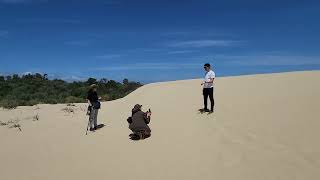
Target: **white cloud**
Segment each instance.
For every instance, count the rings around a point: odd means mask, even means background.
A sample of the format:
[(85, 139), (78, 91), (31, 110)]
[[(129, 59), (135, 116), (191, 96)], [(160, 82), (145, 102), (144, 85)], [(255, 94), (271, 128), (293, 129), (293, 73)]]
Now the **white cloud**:
[(171, 51), (167, 53), (169, 54), (183, 54), (197, 52), (193, 50), (181, 50), (179, 51)]
[(103, 1), (103, 4), (106, 5), (117, 5), (122, 3), (118, 0), (108, 0), (106, 1), (107, 0)]
[(163, 50), (164, 49), (156, 48), (134, 48), (136, 49), (132, 49), (127, 52), (135, 53), (140, 52), (138, 53), (143, 52), (149, 53), (150, 51), (150, 53), (157, 52), (162, 52)]
[(102, 59), (111, 59), (123, 57), (125, 55), (119, 54), (107, 54), (105, 55), (95, 56), (95, 58)]
[(23, 72), (22, 75), (29, 75), (33, 74), (33, 72)]
[(201, 37), (233, 37), (236, 35), (229, 33), (227, 33), (223, 31), (219, 30), (210, 30), (202, 31), (196, 30), (186, 31), (180, 30), (182, 31), (179, 31), (165, 32), (160, 35), (167, 37)]
[(199, 63), (135, 63), (137, 64), (119, 65), (108, 66), (106, 67), (92, 68), (92, 70), (103, 71), (112, 71), (131, 70), (166, 70), (185, 69), (196, 69), (203, 66)]
[(49, 0), (0, 0), (0, 3), (9, 4), (18, 4), (29, 3), (38, 2), (36, 3), (41, 2), (46, 2)]
[(252, 66), (269, 66), (296, 65), (320, 65), (320, 57), (314, 56), (304, 56), (284, 55), (273, 55), (263, 54), (261, 55), (243, 55), (233, 56), (223, 55), (215, 56), (214, 59), (219, 60), (225, 60), (224, 64), (231, 65)]
[(0, 30), (0, 37), (7, 37), (9, 34), (9, 32), (5, 30)]
[(28, 0), (0, 0), (1, 3), (14, 4), (19, 3), (23, 3), (27, 1)]
[(224, 47), (235, 46), (243, 44), (243, 41), (225, 40), (193, 40), (191, 41), (185, 41), (169, 43), (168, 46), (171, 47), (185, 47), (194, 48), (211, 47)]
[(22, 19), (17, 19), (18, 22), (25, 23), (52, 23), (69, 24), (77, 24), (81, 23), (81, 21), (76, 19), (54, 18), (20, 18)]
[(74, 46), (86, 46), (90, 44), (91, 43), (87, 40), (76, 40), (72, 41), (67, 41), (63, 44)]
[(72, 75), (70, 76), (65, 76), (61, 77), (61, 79), (68, 82), (79, 81), (85, 81), (87, 78), (76, 76)]

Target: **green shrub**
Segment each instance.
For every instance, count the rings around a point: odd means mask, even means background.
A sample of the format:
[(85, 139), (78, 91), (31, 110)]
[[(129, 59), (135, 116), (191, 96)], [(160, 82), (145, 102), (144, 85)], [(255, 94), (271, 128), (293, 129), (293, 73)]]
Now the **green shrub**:
[(64, 103), (79, 103), (84, 102), (87, 94), (88, 88), (92, 83), (98, 84), (98, 94), (102, 99), (104, 101), (108, 101), (117, 99), (125, 96), (141, 86), (143, 86), (138, 82), (132, 82), (125, 78), (122, 84), (113, 80), (101, 79), (99, 81), (93, 78), (90, 78), (86, 81), (82, 81), (69, 83), (58, 79), (50, 80), (46, 78), (46, 75), (42, 76), (41, 74), (29, 74), (20, 77), (16, 75), (12, 76), (2, 77), (0, 75), (0, 106), (8, 109), (12, 109), (18, 106), (31, 106), (35, 105), (39, 103), (51, 104)]
[(32, 106), (42, 103), (38, 100), (33, 99), (28, 101), (27, 101), (25, 105), (28, 106)]
[(0, 106), (4, 108), (5, 109), (14, 109), (19, 106), (19, 102), (17, 100), (13, 99), (5, 99), (0, 101)]
[(83, 98), (81, 98), (73, 96), (69, 96), (66, 98), (65, 99), (64, 103), (80, 103), (85, 102)]
[(101, 100), (103, 101), (107, 101), (111, 100), (110, 96), (107, 94), (103, 94), (105, 95), (101, 95)]

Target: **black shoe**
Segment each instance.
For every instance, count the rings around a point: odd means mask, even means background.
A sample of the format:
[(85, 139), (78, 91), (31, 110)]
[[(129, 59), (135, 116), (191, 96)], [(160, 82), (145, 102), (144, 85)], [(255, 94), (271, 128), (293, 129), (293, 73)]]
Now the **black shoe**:
[(201, 109), (198, 110), (202, 113), (205, 112), (206, 112), (210, 111), (209, 110), (205, 108)]
[(130, 134), (130, 139), (136, 141), (140, 140), (140, 137), (136, 134)]
[(146, 139), (145, 138), (144, 133), (142, 132), (140, 132), (136, 135), (138, 135), (140, 140)]
[(95, 131), (97, 129), (95, 128), (90, 128), (90, 131)]

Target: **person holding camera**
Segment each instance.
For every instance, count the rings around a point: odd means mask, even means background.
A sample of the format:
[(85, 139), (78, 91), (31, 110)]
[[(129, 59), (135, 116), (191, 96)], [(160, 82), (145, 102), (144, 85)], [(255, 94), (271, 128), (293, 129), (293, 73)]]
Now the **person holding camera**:
[(129, 129), (132, 130), (133, 134), (130, 135), (133, 140), (143, 139), (147, 138), (151, 136), (151, 130), (149, 126), (147, 125), (150, 123), (151, 115), (151, 110), (144, 112), (141, 110), (142, 106), (143, 105), (136, 104), (132, 110), (132, 117), (129, 117), (127, 120), (129, 124)]

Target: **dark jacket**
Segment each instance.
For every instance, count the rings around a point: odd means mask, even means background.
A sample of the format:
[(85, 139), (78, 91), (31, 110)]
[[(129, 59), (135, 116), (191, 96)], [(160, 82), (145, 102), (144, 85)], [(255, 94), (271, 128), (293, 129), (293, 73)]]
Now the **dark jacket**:
[(150, 122), (150, 117), (148, 118), (146, 113), (141, 111), (142, 110), (137, 109), (133, 109), (132, 112), (132, 117), (129, 123), (130, 123), (129, 127), (133, 132), (140, 131), (145, 131), (147, 133), (151, 133), (151, 130), (148, 125)]
[(87, 94), (87, 98), (93, 105), (93, 103), (98, 102), (98, 99), (99, 101), (98, 95), (96, 91), (89, 90)]
[(101, 107), (101, 103), (99, 102), (99, 98), (97, 92), (92, 90), (89, 90), (87, 95), (87, 99), (90, 101), (91, 105), (91, 106), (88, 107), (88, 111), (92, 110), (91, 109), (91, 108), (96, 109), (100, 109)]

